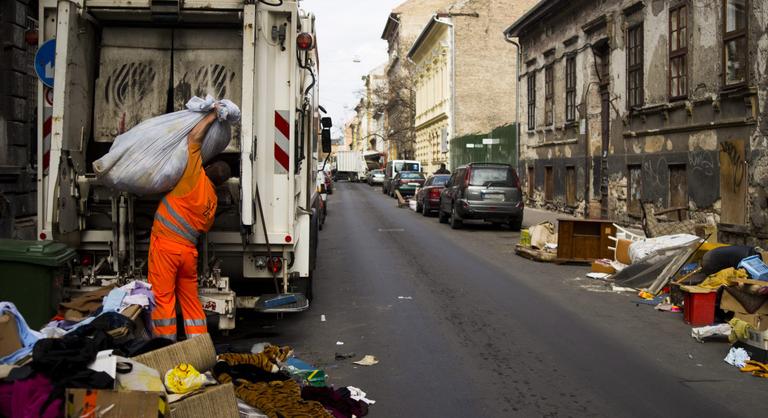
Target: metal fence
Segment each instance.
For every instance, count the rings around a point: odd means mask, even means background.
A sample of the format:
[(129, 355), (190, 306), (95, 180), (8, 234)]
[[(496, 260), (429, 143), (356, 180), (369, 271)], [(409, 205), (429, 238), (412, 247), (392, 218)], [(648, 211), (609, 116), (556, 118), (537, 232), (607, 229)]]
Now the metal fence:
[(453, 170), (462, 165), (472, 162), (487, 162), (506, 163), (515, 165), (516, 141), (516, 125), (512, 124), (499, 127), (494, 129), (488, 133), (464, 136), (452, 139), (450, 143), (451, 158), (450, 159), (450, 169)]

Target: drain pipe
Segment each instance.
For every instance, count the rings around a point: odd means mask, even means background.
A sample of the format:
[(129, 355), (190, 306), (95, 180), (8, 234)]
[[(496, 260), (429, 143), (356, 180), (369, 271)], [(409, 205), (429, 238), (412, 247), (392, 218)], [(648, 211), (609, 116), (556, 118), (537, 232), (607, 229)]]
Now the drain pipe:
[[(451, 60), (450, 64), (451, 82), (451, 108), (450, 125), (451, 129), (450, 138), (454, 138), (456, 134), (456, 87), (455, 79), (456, 80), (455, 68), (456, 54), (455, 29), (453, 22), (449, 21), (445, 21), (438, 18), (438, 15), (433, 15), (433, 21), (446, 25), (450, 27), (450, 40)], [(448, 161), (448, 165), (450, 169), (454, 169), (454, 167), (450, 167), (451, 148), (450, 143), (448, 147), (449, 152)]]
[(521, 54), (521, 47), (518, 41), (511, 39), (508, 33), (505, 33), (505, 41), (515, 46), (517, 51), (516, 58), (516, 78), (515, 83), (516, 87), (515, 92), (516, 97), (515, 102), (515, 106), (516, 140), (515, 155), (515, 166), (517, 167), (518, 175), (521, 171), (520, 161), (521, 139), (520, 119), (519, 115), (520, 103), (520, 76)]

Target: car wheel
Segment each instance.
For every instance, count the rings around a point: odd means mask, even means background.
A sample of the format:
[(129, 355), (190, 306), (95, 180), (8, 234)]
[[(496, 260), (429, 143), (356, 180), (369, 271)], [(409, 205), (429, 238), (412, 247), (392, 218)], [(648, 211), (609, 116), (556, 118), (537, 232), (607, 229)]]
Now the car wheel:
[(509, 227), (514, 231), (521, 231), (523, 219), (521, 215), (521, 217), (513, 219), (509, 222)]
[(422, 204), (417, 201), (416, 210), (416, 212), (422, 212), (423, 210), (423, 204)]
[(386, 196), (387, 192), (386, 189), (383, 185), (381, 189), (382, 194), (385, 194)]
[(428, 217), (429, 216), (431, 211), (426, 201), (421, 205), (422, 207), (422, 211), (421, 209), (422, 214), (424, 217)]
[(458, 217), (457, 213), (456, 212), (455, 205), (453, 205), (451, 209), (449, 221), (449, 223), (452, 229), (460, 229), (462, 226), (462, 222)]

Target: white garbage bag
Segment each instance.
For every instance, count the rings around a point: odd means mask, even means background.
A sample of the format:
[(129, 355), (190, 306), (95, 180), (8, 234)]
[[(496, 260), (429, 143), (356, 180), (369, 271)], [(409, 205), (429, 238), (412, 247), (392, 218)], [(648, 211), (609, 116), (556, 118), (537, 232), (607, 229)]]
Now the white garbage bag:
[(184, 172), (188, 158), (187, 135), (218, 102), (219, 106), (217, 121), (213, 123), (207, 133), (202, 146), (202, 158), (205, 163), (223, 151), (227, 146), (231, 137), (231, 124), (240, 120), (240, 110), (234, 103), (228, 100), (215, 101), (210, 95), (204, 99), (194, 97), (186, 104), (187, 110), (167, 114), (146, 120), (121, 135), (117, 136), (108, 153), (92, 164), (97, 177), (105, 184), (117, 190), (141, 195), (163, 193), (170, 191), (177, 184)]

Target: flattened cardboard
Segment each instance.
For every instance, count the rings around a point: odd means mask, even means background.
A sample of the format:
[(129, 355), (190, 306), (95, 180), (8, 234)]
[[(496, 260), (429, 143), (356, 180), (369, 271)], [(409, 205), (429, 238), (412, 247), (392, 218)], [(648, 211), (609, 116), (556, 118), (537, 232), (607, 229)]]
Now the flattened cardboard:
[(192, 395), (170, 405), (171, 418), (194, 418), (198, 417), (213, 418), (223, 418), (238, 417), (239, 415), (236, 396), (234, 390), (234, 386), (230, 383), (219, 385), (206, 387), (201, 393)]
[(764, 331), (768, 331), (768, 315), (752, 314), (740, 313), (736, 312), (734, 318), (742, 320), (746, 322), (756, 330), (761, 332)]
[(202, 373), (213, 368), (216, 362), (216, 352), (209, 334), (205, 334), (156, 350), (140, 355), (132, 359), (157, 370), (161, 376), (165, 376), (166, 372), (171, 369), (182, 363), (186, 363), (191, 364), (194, 368)]
[(17, 351), (22, 348), (21, 341), (18, 334), (18, 327), (15, 318), (11, 315), (7, 313), (0, 315), (0, 358), (5, 357), (16, 352)]
[(66, 402), (65, 411), (66, 418), (94, 417), (101, 416), (112, 418), (122, 418), (151, 417), (166, 418), (170, 416), (165, 393), (157, 392), (124, 391), (81, 389), (67, 389), (65, 398)]
[[(726, 291), (723, 291), (720, 306), (720, 310), (731, 312), (743, 314), (749, 314), (747, 310), (735, 298)], [(768, 303), (764, 303), (757, 311), (752, 314), (756, 315), (768, 315)]]

